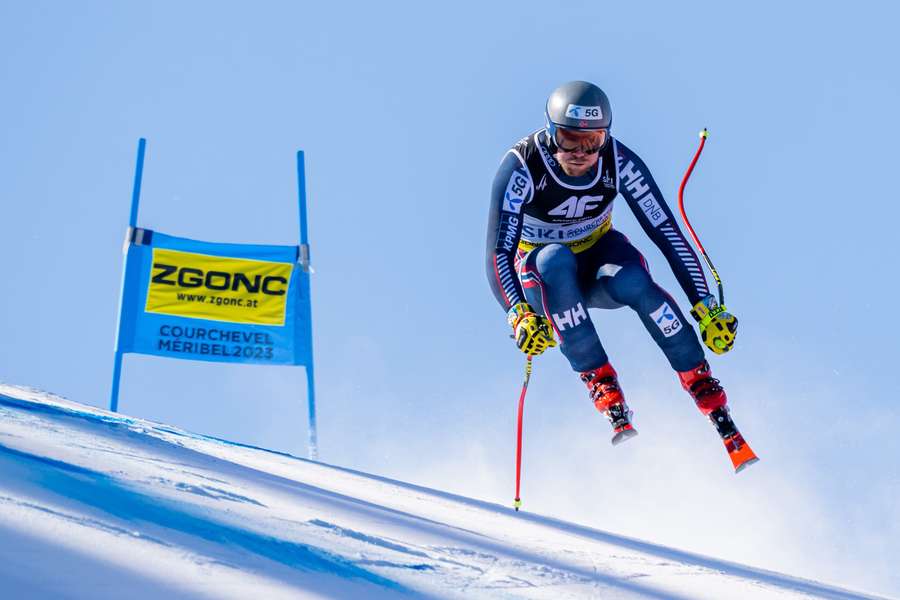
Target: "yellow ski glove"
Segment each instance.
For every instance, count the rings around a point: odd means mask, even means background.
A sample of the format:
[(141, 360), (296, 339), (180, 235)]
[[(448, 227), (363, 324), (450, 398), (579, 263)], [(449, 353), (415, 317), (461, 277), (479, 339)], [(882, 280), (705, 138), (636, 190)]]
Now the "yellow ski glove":
[(715, 354), (723, 354), (729, 351), (734, 344), (738, 322), (736, 317), (729, 313), (724, 305), (719, 306), (714, 296), (709, 295), (694, 305), (690, 314), (698, 321), (702, 340)]
[(507, 320), (513, 331), (518, 348), (528, 355), (534, 356), (542, 354), (546, 349), (557, 345), (551, 325), (546, 318), (535, 313), (529, 304), (523, 302), (515, 305), (508, 311)]

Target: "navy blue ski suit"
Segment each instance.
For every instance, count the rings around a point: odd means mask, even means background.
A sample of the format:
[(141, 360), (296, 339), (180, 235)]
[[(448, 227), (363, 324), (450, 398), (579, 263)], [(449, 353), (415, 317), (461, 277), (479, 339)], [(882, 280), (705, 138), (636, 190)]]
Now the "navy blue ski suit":
[(503, 158), (492, 187), (487, 236), (486, 261), (488, 279), (496, 299), (505, 311), (518, 302), (527, 301), (537, 312), (549, 318), (560, 342), (560, 348), (575, 371), (584, 372), (601, 366), (609, 361), (587, 309), (632, 307), (676, 371), (690, 370), (704, 361), (704, 353), (696, 334), (673, 298), (652, 280), (644, 258), (625, 236), (612, 227), (612, 201), (621, 194), (645, 232), (664, 255), (692, 306), (710, 292), (696, 253), (691, 249), (644, 162), (632, 151), (613, 137), (600, 152), (597, 166), (582, 177), (567, 177), (548, 148), (545, 130), (538, 130), (517, 143)]

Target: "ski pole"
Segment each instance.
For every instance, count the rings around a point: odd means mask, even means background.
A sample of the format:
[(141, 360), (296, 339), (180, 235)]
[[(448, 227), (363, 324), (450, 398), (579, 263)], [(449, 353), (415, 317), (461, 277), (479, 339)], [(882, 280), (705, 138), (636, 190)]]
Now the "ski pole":
[(532, 355), (527, 355), (525, 367), (525, 376), (519, 400), (518, 407), (517, 447), (516, 454), (516, 487), (514, 503), (515, 510), (518, 511), (521, 506), (520, 492), (521, 470), (522, 444), (523, 417), (525, 397), (532, 370)]
[(679, 189), (679, 206), (682, 217), (694, 242), (707, 264), (713, 276), (717, 283), (719, 295), (719, 304), (724, 306), (724, 293), (722, 281), (709, 256), (705, 250), (689, 221), (684, 208), (684, 202), (683, 195), (685, 187), (704, 147), (705, 142), (709, 135), (708, 131), (705, 127), (699, 134), (700, 138), (700, 144), (684, 176)]

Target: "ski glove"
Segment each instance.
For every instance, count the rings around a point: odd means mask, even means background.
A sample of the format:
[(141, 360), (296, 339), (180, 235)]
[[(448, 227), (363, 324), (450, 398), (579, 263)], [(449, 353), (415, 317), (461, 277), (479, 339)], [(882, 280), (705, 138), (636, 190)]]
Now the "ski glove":
[(708, 295), (692, 307), (691, 314), (698, 322), (702, 340), (715, 354), (723, 354), (729, 351), (734, 344), (738, 322), (735, 316), (729, 313), (724, 305), (719, 306), (714, 296)]
[(529, 304), (522, 302), (513, 306), (507, 314), (507, 320), (514, 332), (513, 336), (519, 349), (525, 353), (532, 356), (540, 355), (548, 348), (556, 346), (557, 342), (554, 338), (553, 331), (548, 319), (535, 313)]

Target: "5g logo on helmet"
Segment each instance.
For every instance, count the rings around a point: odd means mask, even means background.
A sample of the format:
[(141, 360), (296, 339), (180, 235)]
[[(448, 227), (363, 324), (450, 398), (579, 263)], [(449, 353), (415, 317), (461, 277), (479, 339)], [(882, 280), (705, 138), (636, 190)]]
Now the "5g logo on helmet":
[(603, 115), (602, 108), (599, 106), (582, 106), (571, 104), (569, 104), (566, 111), (565, 116), (569, 118), (584, 120), (603, 120)]

